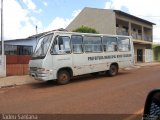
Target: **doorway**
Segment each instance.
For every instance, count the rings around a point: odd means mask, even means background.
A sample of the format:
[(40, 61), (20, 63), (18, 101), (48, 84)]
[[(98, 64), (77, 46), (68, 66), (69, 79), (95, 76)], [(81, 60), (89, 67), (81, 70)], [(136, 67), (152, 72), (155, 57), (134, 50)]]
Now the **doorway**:
[(137, 49), (137, 62), (143, 62), (143, 49)]

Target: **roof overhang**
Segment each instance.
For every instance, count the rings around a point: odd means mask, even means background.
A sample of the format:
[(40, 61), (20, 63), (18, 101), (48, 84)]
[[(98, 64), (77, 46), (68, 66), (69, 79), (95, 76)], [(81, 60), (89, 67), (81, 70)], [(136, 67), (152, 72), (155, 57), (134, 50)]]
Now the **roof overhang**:
[(152, 25), (157, 25), (154, 23), (146, 20), (133, 15), (127, 13), (119, 10), (113, 10), (115, 13), (126, 16), (127, 17), (131, 17), (129, 18), (135, 19), (142, 22)]
[(152, 45), (154, 43), (149, 41), (139, 40), (133, 39), (133, 43), (144, 44), (148, 44)]

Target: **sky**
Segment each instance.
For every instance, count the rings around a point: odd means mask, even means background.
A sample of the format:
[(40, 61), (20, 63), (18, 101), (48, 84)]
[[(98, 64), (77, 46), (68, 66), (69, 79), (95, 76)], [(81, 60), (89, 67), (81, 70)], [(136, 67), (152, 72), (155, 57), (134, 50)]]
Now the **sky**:
[(160, 42), (160, 14), (159, 10), (160, 0), (3, 0), (3, 8), (4, 34), (4, 38), (5, 40), (12, 39), (25, 38), (32, 35), (36, 34), (36, 25), (38, 28), (38, 33), (60, 28), (65, 28), (80, 12), (84, 7), (89, 7), (107, 9), (113, 9), (120, 10), (152, 22), (156, 24), (154, 27), (153, 32), (154, 42)]

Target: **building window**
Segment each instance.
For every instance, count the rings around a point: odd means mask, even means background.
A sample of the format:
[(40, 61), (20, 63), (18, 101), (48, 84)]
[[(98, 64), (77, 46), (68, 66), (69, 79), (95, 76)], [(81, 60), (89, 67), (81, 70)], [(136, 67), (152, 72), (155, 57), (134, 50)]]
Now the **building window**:
[(83, 48), (82, 46), (83, 42), (83, 37), (79, 35), (72, 35), (71, 40), (71, 44), (73, 53), (82, 53), (83, 51), (82, 47)]
[(17, 46), (15, 45), (5, 45), (4, 50), (5, 50), (5, 54), (8, 55), (17, 55)]
[(17, 54), (20, 55), (31, 55), (32, 53), (32, 47), (30, 46), (17, 46)]
[(33, 51), (33, 47), (32, 46), (28, 46), (16, 45), (5, 45), (4, 50), (5, 48), (5, 54), (8, 55), (31, 55)]
[(123, 26), (123, 27), (127, 33), (128, 30), (128, 27), (127, 26)]
[(143, 32), (140, 30), (138, 30), (138, 33), (141, 34)]
[(113, 52), (117, 51), (117, 38), (116, 37), (112, 37), (104, 36), (103, 39), (103, 41), (102, 45), (103, 43), (103, 48), (105, 52)]
[(101, 37), (95, 36), (85, 36), (84, 39), (84, 46), (85, 52), (94, 52), (92, 53), (98, 52), (102, 52), (101, 39)]

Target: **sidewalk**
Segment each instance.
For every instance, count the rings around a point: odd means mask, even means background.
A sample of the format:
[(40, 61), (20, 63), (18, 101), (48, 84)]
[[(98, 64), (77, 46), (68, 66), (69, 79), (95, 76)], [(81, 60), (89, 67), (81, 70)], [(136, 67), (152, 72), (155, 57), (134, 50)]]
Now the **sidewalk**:
[[(30, 84), (35, 83), (39, 83), (40, 81), (35, 80), (32, 78), (28, 76), (30, 75), (26, 75), (22, 76), (12, 76), (0, 78), (0, 88), (13, 86), (17, 85)], [(125, 70), (129, 70), (136, 69), (147, 66), (151, 66), (160, 65), (160, 62), (154, 62), (152, 63), (136, 63), (135, 66), (134, 66), (130, 68), (126, 68)]]
[(12, 76), (4, 77), (0, 78), (0, 88), (6, 87), (10, 87), (18, 85), (29, 84), (34, 83), (38, 83), (39, 81), (32, 79), (34, 78), (29, 77), (29, 75), (26, 75), (22, 76)]
[(151, 62), (147, 63), (136, 63), (135, 66), (139, 66), (142, 67), (147, 66), (151, 66), (160, 65), (160, 62), (155, 62), (149, 63)]
[(149, 63), (151, 62), (147, 63), (137, 63), (132, 67), (126, 68), (123, 70), (129, 70), (136, 69), (147, 66), (151, 66), (160, 65), (160, 62), (155, 62)]

